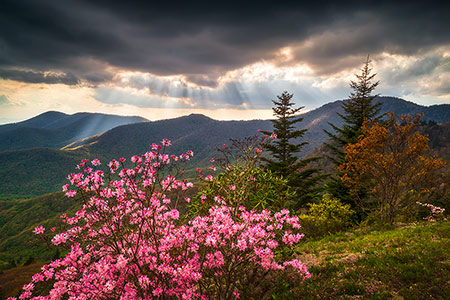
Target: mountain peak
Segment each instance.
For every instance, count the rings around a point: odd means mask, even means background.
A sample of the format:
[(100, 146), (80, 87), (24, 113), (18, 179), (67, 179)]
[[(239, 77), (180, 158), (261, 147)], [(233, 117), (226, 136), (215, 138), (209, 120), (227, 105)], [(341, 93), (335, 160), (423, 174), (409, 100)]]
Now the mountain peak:
[(175, 119), (184, 120), (186, 120), (191, 122), (200, 123), (207, 123), (212, 121), (216, 121), (211, 118), (202, 114), (199, 114), (193, 113), (186, 116), (183, 116)]

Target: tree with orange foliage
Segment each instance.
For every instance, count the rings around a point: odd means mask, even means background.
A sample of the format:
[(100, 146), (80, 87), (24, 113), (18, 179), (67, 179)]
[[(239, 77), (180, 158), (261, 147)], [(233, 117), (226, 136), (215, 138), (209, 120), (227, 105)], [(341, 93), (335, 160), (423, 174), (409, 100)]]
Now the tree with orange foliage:
[[(394, 113), (389, 113), (387, 122), (381, 123), (377, 121), (365, 122), (362, 128), (362, 134), (356, 143), (348, 144), (345, 148), (345, 163), (338, 167), (342, 174), (341, 179), (350, 190), (357, 204), (363, 209), (378, 212), (383, 224), (392, 224), (400, 209), (414, 205), (416, 198), (426, 192), (435, 182), (438, 175), (438, 170), (444, 167), (445, 163), (432, 154), (428, 145), (429, 139), (416, 130), (422, 115), (396, 117)], [(369, 198), (358, 199), (359, 191), (362, 186), (368, 187), (370, 192)]]

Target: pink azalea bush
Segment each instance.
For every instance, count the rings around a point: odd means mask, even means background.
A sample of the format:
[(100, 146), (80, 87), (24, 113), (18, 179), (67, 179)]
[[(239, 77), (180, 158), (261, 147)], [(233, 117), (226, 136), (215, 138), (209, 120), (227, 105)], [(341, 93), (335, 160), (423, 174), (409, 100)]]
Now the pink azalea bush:
[[(169, 156), (165, 152), (171, 141), (163, 140), (162, 145), (152, 145), (152, 150), (141, 156), (133, 156), (130, 163), (123, 159), (110, 161), (107, 172), (102, 172), (100, 160), (84, 160), (78, 165), (79, 173), (69, 174), (70, 185), (62, 187), (67, 196), (80, 198), (84, 205), (73, 217), (62, 216), (67, 230), (55, 234), (50, 240), (53, 245), (67, 248), (68, 253), (63, 257), (43, 266), (41, 272), (34, 275), (31, 283), (25, 285), (19, 299), (226, 299), (239, 298), (248, 285), (256, 287), (267, 274), (274, 272), (290, 272), (299, 278), (310, 277), (305, 265), (295, 259), (287, 260), (277, 253), (277, 249), (295, 245), (304, 236), (299, 231), (298, 217), (290, 216), (288, 209), (273, 213), (267, 210), (249, 211), (244, 207), (235, 208), (223, 205), (211, 206), (207, 215), (198, 215), (187, 220), (181, 220), (177, 206), (179, 201), (190, 200), (182, 197), (181, 193), (191, 187), (192, 183), (184, 179), (177, 179), (183, 172), (180, 166), (194, 154), (190, 151), (178, 156)], [(45, 237), (45, 228), (39, 225), (33, 232)]]

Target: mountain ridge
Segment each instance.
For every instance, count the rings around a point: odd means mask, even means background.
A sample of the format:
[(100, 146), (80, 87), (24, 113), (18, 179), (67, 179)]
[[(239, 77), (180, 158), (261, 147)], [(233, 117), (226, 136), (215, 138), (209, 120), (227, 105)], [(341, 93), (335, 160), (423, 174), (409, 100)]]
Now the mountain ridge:
[[(99, 158), (105, 163), (111, 159), (123, 157), (128, 158), (132, 155), (143, 153), (149, 149), (149, 144), (158, 143), (164, 138), (170, 139), (173, 146), (169, 149), (172, 154), (179, 154), (191, 149), (195, 154), (187, 168), (207, 167), (210, 159), (218, 155), (217, 148), (225, 144), (229, 144), (229, 138), (240, 138), (258, 134), (257, 130), (272, 130), (271, 120), (227, 121), (215, 120), (201, 114), (193, 114), (176, 118), (144, 122), (118, 126), (100, 134), (76, 141), (64, 150), (60, 150), (41, 148), (21, 150), (24, 152), (8, 151), (0, 153), (0, 194), (9, 194), (36, 195), (55, 191), (57, 187), (65, 183), (67, 174), (74, 170), (76, 160), (87, 158)], [(310, 142), (302, 148), (301, 157), (310, 154), (328, 138), (323, 129), (331, 130), (329, 122), (339, 127), (343, 124), (336, 112), (342, 113), (342, 99), (324, 105), (314, 110), (301, 115), (304, 119), (300, 124), (299, 128), (309, 128), (302, 140)], [(378, 101), (382, 102), (382, 112), (393, 110), (398, 114), (408, 113), (413, 114), (423, 111), (425, 121), (433, 119), (438, 122), (450, 121), (450, 105), (443, 105), (427, 107), (393, 97), (377, 97)], [(51, 170), (51, 176), (52, 182), (42, 183), (38, 179), (42, 177), (42, 169)], [(447, 153), (446, 147), (433, 140), (434, 144), (439, 145), (443, 152)], [(28, 166), (26, 162), (33, 162), (33, 167)], [(57, 167), (52, 160), (58, 160)], [(28, 182), (24, 182), (23, 178), (27, 178)], [(440, 131), (436, 129), (432, 133)]]
[(147, 119), (134, 116), (130, 117), (95, 113), (78, 113), (70, 115), (54, 111), (49, 111), (22, 122), (0, 125), (0, 151), (24, 149), (38, 147), (44, 147), (58, 149), (76, 141), (104, 132), (118, 126), (148, 121)]

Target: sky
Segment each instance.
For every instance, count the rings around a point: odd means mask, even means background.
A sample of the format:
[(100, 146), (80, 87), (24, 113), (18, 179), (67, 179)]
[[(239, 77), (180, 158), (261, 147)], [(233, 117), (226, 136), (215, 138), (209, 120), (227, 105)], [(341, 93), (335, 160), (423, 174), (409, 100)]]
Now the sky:
[(165, 119), (195, 113), (201, 113), (220, 120), (239, 119), (267, 119), (272, 117), (272, 101), (285, 90), (294, 94), (293, 101), (306, 112), (329, 102), (347, 98), (351, 91), (349, 86), (369, 54), (372, 71), (380, 82), (375, 92), (381, 95), (398, 97), (423, 105), (450, 103), (450, 8), (438, 1), (289, 1), (196, 1), (164, 1), (2, 0), (0, 4), (0, 123), (20, 121), (50, 110), (72, 114), (78, 112), (96, 112), (124, 115), (139, 115), (151, 120)]

